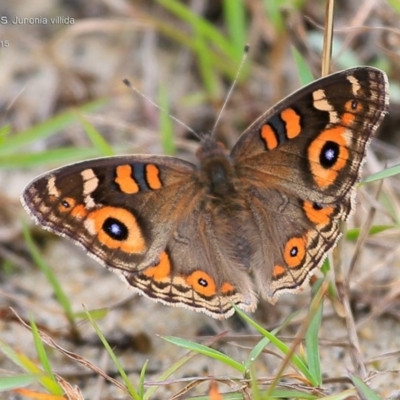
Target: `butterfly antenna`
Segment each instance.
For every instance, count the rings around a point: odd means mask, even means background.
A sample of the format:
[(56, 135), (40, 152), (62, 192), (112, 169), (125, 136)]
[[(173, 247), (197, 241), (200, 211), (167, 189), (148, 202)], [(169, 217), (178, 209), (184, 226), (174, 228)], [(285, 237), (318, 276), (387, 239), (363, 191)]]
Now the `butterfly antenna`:
[(241, 72), (244, 64), (247, 58), (250, 48), (249, 44), (245, 44), (244, 50), (242, 58), (238, 68), (237, 71), (235, 78), (228, 92), (224, 102), (222, 106), (218, 116), (211, 131), (211, 136), (213, 136), (219, 122), (228, 102), (235, 87)]
[(201, 137), (196, 131), (174, 116), (169, 113), (162, 107), (153, 101), (143, 93), (137, 88), (131, 84), (131, 83), (127, 78), (123, 79), (123, 83), (132, 90), (138, 94), (148, 102), (154, 106), (162, 112), (166, 114), (173, 120), (185, 128), (193, 134), (200, 139), (201, 139)]

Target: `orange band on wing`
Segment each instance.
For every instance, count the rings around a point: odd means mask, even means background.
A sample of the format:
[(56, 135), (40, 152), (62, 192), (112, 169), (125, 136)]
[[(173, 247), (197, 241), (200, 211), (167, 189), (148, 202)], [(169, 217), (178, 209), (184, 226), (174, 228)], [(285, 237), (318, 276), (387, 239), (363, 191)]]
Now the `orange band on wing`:
[(139, 192), (139, 187), (135, 180), (132, 177), (132, 167), (129, 165), (121, 165), (116, 168), (116, 173), (117, 177), (115, 178), (115, 182), (118, 184), (121, 191), (127, 194), (131, 194)]
[(85, 207), (84, 205), (80, 204), (72, 208), (71, 215), (79, 219), (83, 219), (87, 215), (88, 211)]
[(154, 266), (147, 268), (143, 273), (145, 276), (153, 278), (156, 281), (161, 281), (170, 276), (171, 270), (171, 265), (169, 257), (167, 253), (165, 252), (164, 252), (160, 255), (160, 259), (159, 263)]
[(282, 111), (281, 116), (282, 120), (285, 122), (286, 128), (286, 136), (290, 139), (292, 139), (296, 137), (300, 134), (301, 130), (300, 116), (296, 111), (291, 108), (289, 108)]
[(343, 114), (341, 118), (341, 121), (346, 127), (351, 126), (355, 119), (355, 115), (351, 113), (347, 112)]
[(278, 142), (276, 134), (272, 128), (269, 124), (266, 124), (262, 126), (261, 131), (261, 136), (263, 139), (268, 150), (272, 150), (278, 146)]
[(273, 268), (272, 278), (278, 278), (286, 274), (286, 270), (283, 266), (279, 265), (275, 265)]
[(306, 201), (305, 201), (303, 205), (303, 209), (307, 217), (313, 224), (318, 225), (322, 225), (324, 226), (329, 224), (331, 220), (331, 218), (330, 218), (334, 211), (334, 207), (333, 206), (323, 207), (319, 209), (314, 206), (312, 202)]
[(221, 292), (224, 294), (226, 294), (234, 291), (234, 287), (230, 283), (226, 282), (222, 285), (221, 290)]
[(159, 176), (160, 172), (158, 167), (156, 165), (152, 164), (148, 164), (147, 166), (146, 164), (146, 177), (149, 187), (154, 190), (160, 189), (162, 187), (162, 183)]

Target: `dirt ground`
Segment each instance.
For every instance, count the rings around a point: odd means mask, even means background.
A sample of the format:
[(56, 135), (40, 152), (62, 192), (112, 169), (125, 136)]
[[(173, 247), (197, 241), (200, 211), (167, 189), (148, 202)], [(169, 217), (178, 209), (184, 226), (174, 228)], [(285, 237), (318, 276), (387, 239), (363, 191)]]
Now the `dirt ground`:
[[(107, 314), (97, 323), (114, 348), (132, 383), (137, 387), (142, 366), (148, 360), (146, 383), (148, 387), (160, 380), (161, 375), (188, 352), (165, 341), (161, 336), (175, 336), (213, 345), (239, 362), (243, 361), (259, 338), (255, 330), (236, 317), (221, 322), (185, 309), (168, 307), (131, 293), (127, 285), (87, 256), (85, 252), (65, 239), (45, 232), (34, 226), (20, 204), (19, 197), (27, 183), (36, 176), (58, 166), (82, 159), (100, 155), (77, 120), (35, 140), (16, 144), (12, 141), (19, 133), (44, 122), (68, 109), (101, 99), (104, 103), (85, 115), (118, 153), (162, 154), (165, 150), (160, 133), (159, 110), (148, 100), (129, 90), (121, 81), (126, 77), (151, 100), (162, 104), (161, 87), (169, 100), (169, 112), (185, 124), (172, 122), (175, 156), (194, 162), (197, 142), (185, 125), (200, 133), (212, 129), (236, 73), (244, 43), (237, 50), (234, 62), (223, 53), (216, 42), (210, 44), (211, 60), (198, 51), (195, 28), (168, 8), (167, 1), (125, 1), (69, 2), (40, 0), (33, 2), (20, 1), (0, 3), (0, 128), (9, 124), (11, 133), (0, 136), (0, 147), (13, 143), (8, 152), (0, 152), (0, 338), (3, 343), (37, 361), (32, 335), (11, 313), (10, 306), (27, 322), (32, 315), (40, 329), (60, 345), (86, 359), (117, 379), (116, 367), (109, 358), (90, 323), (86, 321), (78, 323), (80, 341), (73, 340), (68, 323), (46, 277), (32, 260), (22, 233), (22, 222), (27, 223), (40, 250), (72, 303), (74, 311), (108, 309)], [(368, 236), (359, 251), (354, 240), (345, 241), (342, 255), (345, 275), (355, 253), (360, 255), (348, 282), (350, 304), (360, 348), (359, 355), (365, 364), (369, 386), (385, 399), (400, 399), (400, 231), (399, 177), (384, 180), (377, 200), (378, 183), (364, 185), (359, 190), (356, 210), (349, 222), (349, 229), (363, 226), (372, 207), (376, 208), (372, 226), (386, 226), (381, 232)], [(317, 78), (320, 74), (321, 52), (325, 6), (324, 2), (305, 1), (286, 10), (277, 24), (262, 0), (243, 1), (246, 7), (245, 38), (251, 47), (243, 72), (223, 113), (216, 132), (217, 138), (231, 148), (245, 127), (276, 102), (301, 86), (293, 57), (292, 45), (298, 49)], [(383, 0), (357, 2), (338, 1), (335, 10), (335, 44), (332, 71), (360, 65), (373, 65), (386, 71), (390, 82), (390, 111), (370, 147), (363, 177), (400, 163), (400, 12)], [(349, 331), (342, 313), (326, 298), (319, 339), (324, 383), (318, 395), (322, 397), (353, 387), (348, 377), (359, 372), (351, 358)], [(226, 380), (218, 385), (221, 392), (240, 391), (240, 375), (225, 365), (203, 355), (196, 355), (169, 378), (151, 398), (169, 399), (197, 376), (206, 380), (179, 398), (208, 394), (209, 376)], [(92, 371), (54, 350), (49, 350), (49, 357), (56, 373), (81, 390), (85, 399), (125, 399), (127, 395)], [(267, 329), (273, 329), (294, 312), (299, 313), (279, 335), (290, 346), (307, 313), (310, 302), (309, 287), (300, 295), (283, 295), (274, 307), (262, 300), (253, 318)], [(180, 1), (227, 37), (232, 36), (223, 14), (223, 1)], [(257, 377), (267, 381), (275, 376), (281, 361), (271, 345), (256, 363)], [(48, 161), (30, 161), (35, 153), (65, 147), (73, 149), (70, 153)], [(0, 351), (0, 377), (23, 372)], [(211, 79), (204, 76), (202, 63), (211, 65)], [(7, 399), (26, 398), (8, 391), (0, 396)], [(38, 18), (24, 23), (20, 18)], [(32, 390), (44, 390), (34, 383)]]

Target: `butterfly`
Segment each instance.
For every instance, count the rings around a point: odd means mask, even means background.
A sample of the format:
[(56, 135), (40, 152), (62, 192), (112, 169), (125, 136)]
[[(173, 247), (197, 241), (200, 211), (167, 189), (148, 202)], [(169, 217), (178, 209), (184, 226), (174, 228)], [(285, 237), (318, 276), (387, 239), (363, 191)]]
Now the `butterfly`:
[(203, 312), (216, 319), (227, 318), (234, 313), (233, 305), (250, 312), (256, 310), (259, 295), (273, 303), (281, 293), (300, 291), (340, 238), (339, 223), (346, 220), (353, 208), (355, 190), (370, 140), (388, 110), (388, 81), (384, 72), (371, 67), (357, 67), (333, 74), (318, 80), (290, 95), (262, 115), (247, 128), (229, 153), (210, 133), (201, 135), (196, 165), (178, 158), (158, 155), (124, 155), (83, 161), (48, 172), (29, 183), (21, 197), (22, 203), (35, 222), (55, 234), (66, 237), (82, 247), (101, 264), (117, 274), (139, 293), (167, 305), (179, 306)]

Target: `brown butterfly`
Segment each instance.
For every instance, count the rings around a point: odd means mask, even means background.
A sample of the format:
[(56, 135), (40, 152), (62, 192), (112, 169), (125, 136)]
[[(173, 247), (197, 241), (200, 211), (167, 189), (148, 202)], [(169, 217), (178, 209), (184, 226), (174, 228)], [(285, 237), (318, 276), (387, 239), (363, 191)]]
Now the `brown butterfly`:
[(196, 165), (177, 158), (157, 155), (128, 155), (90, 160), (62, 167), (38, 177), (28, 185), (22, 196), (23, 205), (36, 222), (51, 232), (67, 237), (87, 250), (88, 254), (124, 279), (139, 293), (168, 305), (182, 306), (218, 318), (226, 318), (234, 313), (233, 304), (246, 311), (256, 310), (258, 294), (274, 303), (280, 292), (298, 292), (340, 237), (339, 222), (346, 220), (352, 209), (355, 191), (368, 144), (388, 109), (388, 81), (384, 72), (370, 67), (359, 67), (339, 72), (316, 81), (289, 96), (262, 115), (242, 134), (230, 154), (209, 134), (202, 135)]

